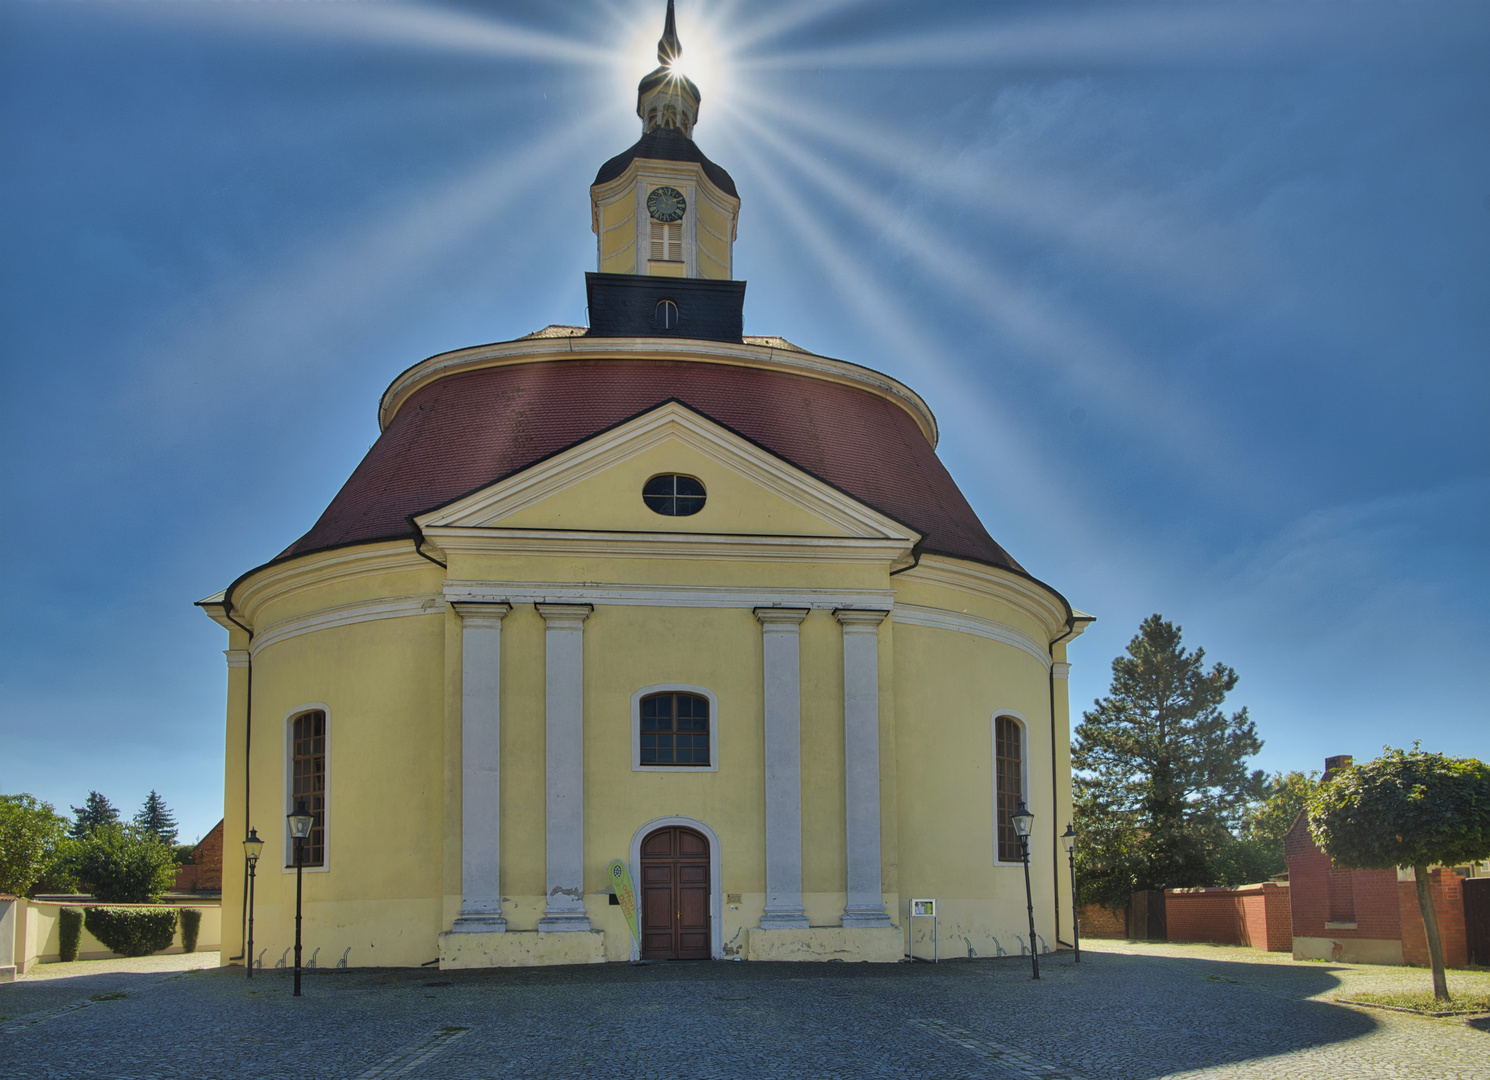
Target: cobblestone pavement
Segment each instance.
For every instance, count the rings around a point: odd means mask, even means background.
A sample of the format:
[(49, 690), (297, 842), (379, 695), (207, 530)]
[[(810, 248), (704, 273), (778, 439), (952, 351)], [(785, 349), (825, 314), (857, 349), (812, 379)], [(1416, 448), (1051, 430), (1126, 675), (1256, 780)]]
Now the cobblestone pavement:
[(1038, 983), (1020, 958), (893, 966), (735, 963), (597, 967), (466, 973), (373, 970), (307, 973), (303, 998), (292, 998), (289, 979), (273, 971), (246, 981), (242, 969), (98, 971), (25, 978), (0, 990), (0, 1077), (57, 1080), (228, 1080), (295, 1075), (348, 1080), (603, 1078), (687, 1080), (809, 1078), (953, 1078), (971, 1080), (1142, 1080), (1164, 1077), (1263, 1080), (1297, 1077), (1397, 1080), (1484, 1080), (1490, 1076), (1490, 1018), (1431, 1019), (1335, 1004), (1330, 999), (1383, 980), (1427, 980), (1426, 972), (1296, 963), (1243, 948), (1100, 943), (1085, 949), (1079, 966), (1067, 954), (1045, 957)]

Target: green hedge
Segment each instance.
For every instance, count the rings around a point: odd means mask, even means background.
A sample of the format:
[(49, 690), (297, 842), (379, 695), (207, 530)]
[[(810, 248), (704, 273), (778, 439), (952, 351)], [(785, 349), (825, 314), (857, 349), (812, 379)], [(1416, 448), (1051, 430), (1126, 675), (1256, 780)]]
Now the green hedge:
[(84, 919), (83, 911), (75, 908), (62, 908), (59, 915), (60, 961), (71, 962), (77, 960)]
[(183, 951), (187, 953), (195, 952), (197, 945), (202, 917), (202, 911), (198, 909), (188, 909), (184, 908), (179, 911), (182, 937)]
[(96, 907), (87, 909), (86, 928), (104, 945), (117, 954), (134, 957), (149, 955), (170, 947), (177, 923), (177, 911), (173, 908), (106, 908)]

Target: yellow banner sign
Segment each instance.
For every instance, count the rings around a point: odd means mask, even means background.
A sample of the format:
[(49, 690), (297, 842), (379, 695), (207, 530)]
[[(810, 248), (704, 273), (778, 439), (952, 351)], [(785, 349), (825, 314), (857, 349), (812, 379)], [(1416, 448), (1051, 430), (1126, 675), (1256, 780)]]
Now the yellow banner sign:
[(608, 866), (608, 872), (616, 897), (625, 917), (634, 941), (639, 944), (639, 933), (636, 898), (632, 879), (627, 864), (621, 860), (613, 860)]

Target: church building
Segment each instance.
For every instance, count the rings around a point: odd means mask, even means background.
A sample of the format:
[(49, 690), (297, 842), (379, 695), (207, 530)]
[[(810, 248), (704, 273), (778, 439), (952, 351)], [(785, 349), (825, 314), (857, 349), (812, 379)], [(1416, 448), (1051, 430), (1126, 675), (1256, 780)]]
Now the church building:
[[(254, 963), (292, 962), (296, 879), (287, 814), (303, 799), (315, 822), (303, 849), (304, 957), (318, 966), (490, 967), (685, 959), (898, 961), (931, 951), (928, 921), (910, 919), (912, 899), (935, 899), (941, 956), (1018, 955), (1030, 948), (1024, 863), (1011, 815), (1023, 801), (1034, 814), (1029, 859), (1039, 951), (1070, 939), (1072, 899), (1060, 834), (1072, 819), (1066, 646), (1092, 620), (1027, 571), (990, 536), (937, 456), (938, 422), (917, 392), (887, 375), (743, 330), (744, 282), (735, 280), (732, 253), (742, 202), (733, 179), (694, 143), (702, 95), (673, 65), (681, 52), (670, 1), (657, 68), (639, 84), (640, 141), (602, 166), (590, 190), (599, 271), (587, 275), (589, 327), (550, 326), (520, 339), (433, 355), (398, 375), (378, 403), (379, 438), (309, 532), (199, 606), (228, 632), (223, 958), (243, 963), (247, 864), (234, 854), (251, 827), (266, 841), (255, 875)], [(633, 936), (608, 867), (629, 866), (641, 913)]]

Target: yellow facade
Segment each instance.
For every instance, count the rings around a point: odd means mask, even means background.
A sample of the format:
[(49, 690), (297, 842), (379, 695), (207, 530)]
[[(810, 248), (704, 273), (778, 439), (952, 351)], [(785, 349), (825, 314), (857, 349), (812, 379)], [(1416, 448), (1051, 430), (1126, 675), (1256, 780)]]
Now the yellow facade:
[[(938, 556), (907, 565), (914, 534), (674, 405), (682, 435), (610, 433), (599, 461), (583, 446), (517, 476), (423, 519), (426, 558), (402, 541), (315, 553), (251, 573), (233, 589), (232, 617), (255, 631), (252, 638), (207, 601), (231, 636), (225, 815), (229, 837), (256, 827), (269, 842), (257, 876), (256, 952), (271, 967), (291, 944), (294, 876), (287, 868), (287, 722), (310, 707), (328, 714), (326, 866), (305, 872), (305, 949), (350, 965), (418, 965), (442, 958), (441, 937), (459, 916), (462, 900), (462, 620), (449, 601), (454, 583), (512, 598), (501, 632), (501, 907), (512, 938), (496, 945), (464, 938), (446, 951), (446, 963), (626, 960), (632, 943), (603, 872), (610, 859), (628, 859), (638, 829), (654, 819), (681, 818), (702, 823), (719, 842), (722, 956), (834, 957), (861, 935), (865, 958), (884, 958), (886, 937), (837, 927), (846, 902), (844, 636), (833, 611), (848, 597), (891, 611), (878, 631), (879, 795), (883, 903), (895, 926), (891, 950), (909, 951), (909, 899), (938, 898), (943, 954), (1018, 954), (1026, 936), (1022, 866), (995, 862), (992, 718), (1005, 713), (1027, 725), (1027, 800), (1036, 814), (1034, 892), (1043, 948), (1056, 943), (1055, 911), (1072, 911), (1056, 837), (1070, 820), (1069, 726), (1060, 639), (1076, 626), (1057, 594), (1009, 571)], [(545, 622), (530, 596), (545, 592), (595, 605), (583, 628), (584, 899), (598, 944), (536, 931), (545, 909)], [(810, 609), (800, 625), (802, 901), (811, 929), (776, 939), (757, 931), (766, 902), (763, 632), (751, 605), (786, 595)], [(666, 684), (704, 688), (716, 699), (717, 771), (654, 773), (633, 770), (631, 702), (638, 689)], [(658, 518), (636, 495), (647, 478), (667, 471), (708, 478), (709, 502), (696, 518)], [(224, 884), (225, 957), (238, 951), (243, 867), (228, 859)], [(754, 454), (776, 480), (769, 485), (731, 454)], [(698, 552), (648, 551), (673, 539), (700, 544)], [(245, 728), (251, 653), (253, 731)], [(845, 528), (851, 509), (867, 524)]]

